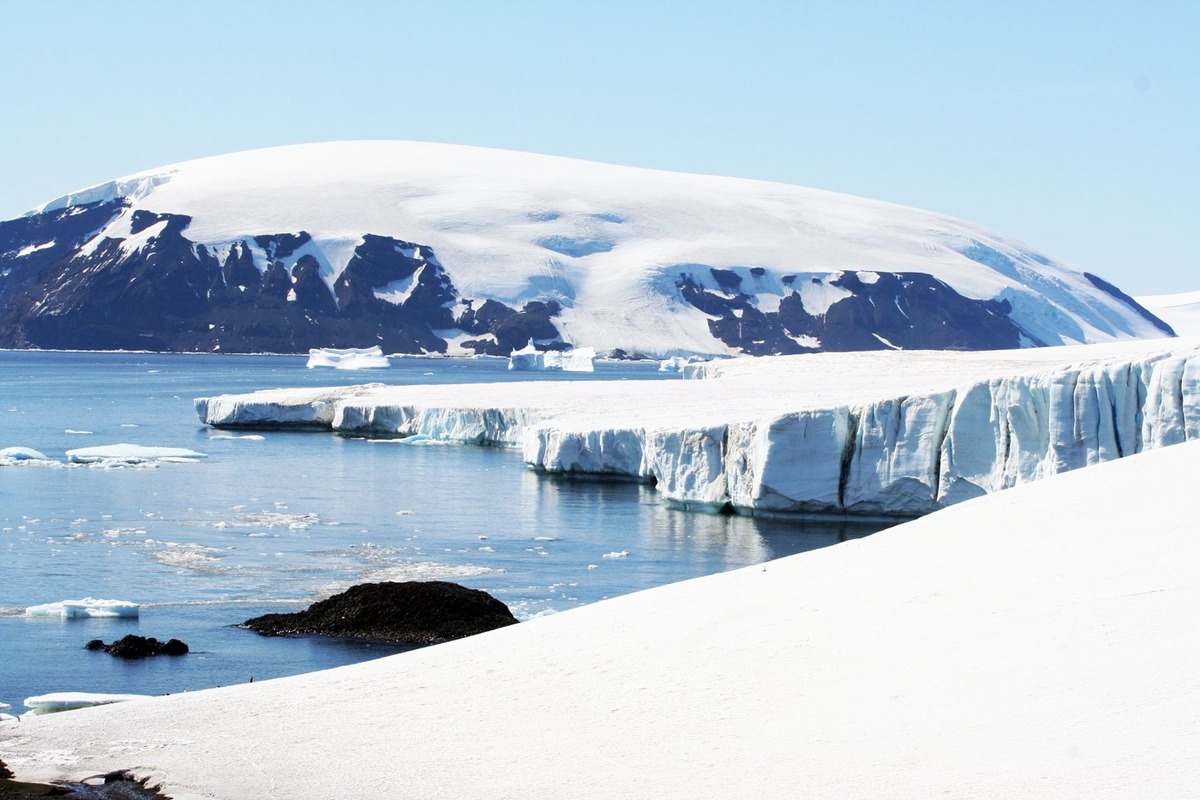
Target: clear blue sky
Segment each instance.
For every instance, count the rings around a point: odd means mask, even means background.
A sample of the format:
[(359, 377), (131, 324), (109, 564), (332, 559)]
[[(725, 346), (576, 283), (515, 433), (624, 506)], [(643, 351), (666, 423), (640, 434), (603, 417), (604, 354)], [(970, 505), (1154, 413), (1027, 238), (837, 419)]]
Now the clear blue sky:
[(1101, 275), (1134, 294), (1200, 290), (1200, 259), (1194, 236), (1200, 220), (1200, 2), (856, 2), (503, 0), (396, 2), (278, 0), (0, 1), (1, 128), (0, 219), (74, 189), (171, 162), (257, 147), (335, 139), (411, 139), (501, 147), (647, 167), (759, 178), (819, 187), (940, 211), (991, 227)]

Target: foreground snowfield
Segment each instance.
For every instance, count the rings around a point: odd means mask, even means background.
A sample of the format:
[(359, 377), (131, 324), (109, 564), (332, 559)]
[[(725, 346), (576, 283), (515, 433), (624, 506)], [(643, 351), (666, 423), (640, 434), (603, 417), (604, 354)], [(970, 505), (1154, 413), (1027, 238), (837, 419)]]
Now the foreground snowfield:
[(820, 354), (721, 361), (684, 369), (706, 379), (671, 382), (516, 383), (468, 386), (391, 386), (379, 384), (329, 389), (283, 389), (197, 400), (201, 420), (217, 427), (320, 427), (352, 435), (418, 435), (440, 440), (522, 446), (525, 461), (543, 472), (614, 476), (653, 482), (666, 500), (687, 507), (713, 509), (727, 505), (749, 513), (839, 513), (917, 515), (979, 495), (1156, 447), (1200, 438), (1200, 338), (976, 353), (924, 351)]
[(1200, 785), (1200, 690), (1200, 630), (1193, 617), (1200, 598), (1200, 542), (1187, 492), (1200, 465), (1200, 443), (1187, 443), (1056, 477), (971, 501), (860, 540), (762, 565), (637, 593), (448, 644), (326, 672), (25, 720), (0, 726), (0, 755), (22, 779), (50, 779), (128, 769), (161, 783), (173, 798), (614, 798), (881, 798), (947, 796), (959, 798), (1186, 798)]

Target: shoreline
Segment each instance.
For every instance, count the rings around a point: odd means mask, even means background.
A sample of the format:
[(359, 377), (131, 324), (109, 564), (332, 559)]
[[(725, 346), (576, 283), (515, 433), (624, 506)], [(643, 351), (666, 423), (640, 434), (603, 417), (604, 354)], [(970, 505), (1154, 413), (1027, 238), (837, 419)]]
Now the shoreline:
[(56, 797), (68, 800), (74, 798), (96, 800), (171, 800), (156, 788), (147, 786), (146, 781), (133, 779), (128, 773), (118, 772), (87, 779), (91, 780), (102, 779), (103, 783), (95, 785), (82, 782), (46, 783), (17, 780), (4, 762), (0, 759), (0, 800), (26, 800), (30, 798)]

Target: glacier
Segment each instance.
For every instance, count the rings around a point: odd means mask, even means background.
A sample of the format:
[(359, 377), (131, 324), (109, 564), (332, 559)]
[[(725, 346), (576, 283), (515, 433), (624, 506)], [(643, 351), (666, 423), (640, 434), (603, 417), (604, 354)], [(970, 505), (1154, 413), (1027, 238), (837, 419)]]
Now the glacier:
[(681, 381), (500, 384), (449, 387), (368, 385), (314, 389), (280, 389), (196, 399), (196, 409), (203, 423), (220, 428), (303, 428), (366, 436), (405, 437), (417, 435), (447, 442), (520, 447), (527, 465), (543, 473), (652, 482), (665, 501), (682, 508), (750, 514), (838, 514), (916, 516), (978, 496), (1090, 465), (1200, 437), (1200, 341), (1192, 339), (989, 352), (893, 351), (734, 359), (687, 365)]

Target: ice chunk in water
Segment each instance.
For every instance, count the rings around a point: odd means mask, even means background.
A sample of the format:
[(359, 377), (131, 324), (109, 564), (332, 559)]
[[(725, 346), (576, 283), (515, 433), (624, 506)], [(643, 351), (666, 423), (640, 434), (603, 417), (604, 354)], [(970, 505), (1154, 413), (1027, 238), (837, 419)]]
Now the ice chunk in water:
[(168, 461), (188, 460), (208, 457), (206, 454), (183, 448), (144, 446), (122, 443), (120, 444), (72, 449), (66, 451), (67, 460), (77, 463), (92, 463), (112, 460), (127, 462)]
[(307, 368), (328, 367), (346, 370), (385, 368), (390, 366), (389, 360), (384, 356), (380, 347), (374, 346), (367, 348), (354, 348), (342, 349), (330, 348), (310, 349)]
[(0, 449), (0, 460), (11, 460), (15, 461), (28, 460), (49, 460), (47, 456), (36, 450), (24, 447), (16, 446)]
[(508, 366), (510, 370), (556, 370), (576, 372), (594, 372), (595, 349), (588, 347), (583, 347), (565, 351), (537, 351), (531, 339), (527, 347), (511, 352)]
[(53, 713), (134, 700), (149, 699), (151, 695), (71, 692), (60, 692), (25, 698), (24, 703), (33, 715), (39, 715)]
[(67, 600), (28, 607), (25, 611), (27, 617), (58, 617), (66, 619), (87, 618), (137, 618), (140, 613), (140, 605), (129, 601), (86, 597), (78, 600)]

